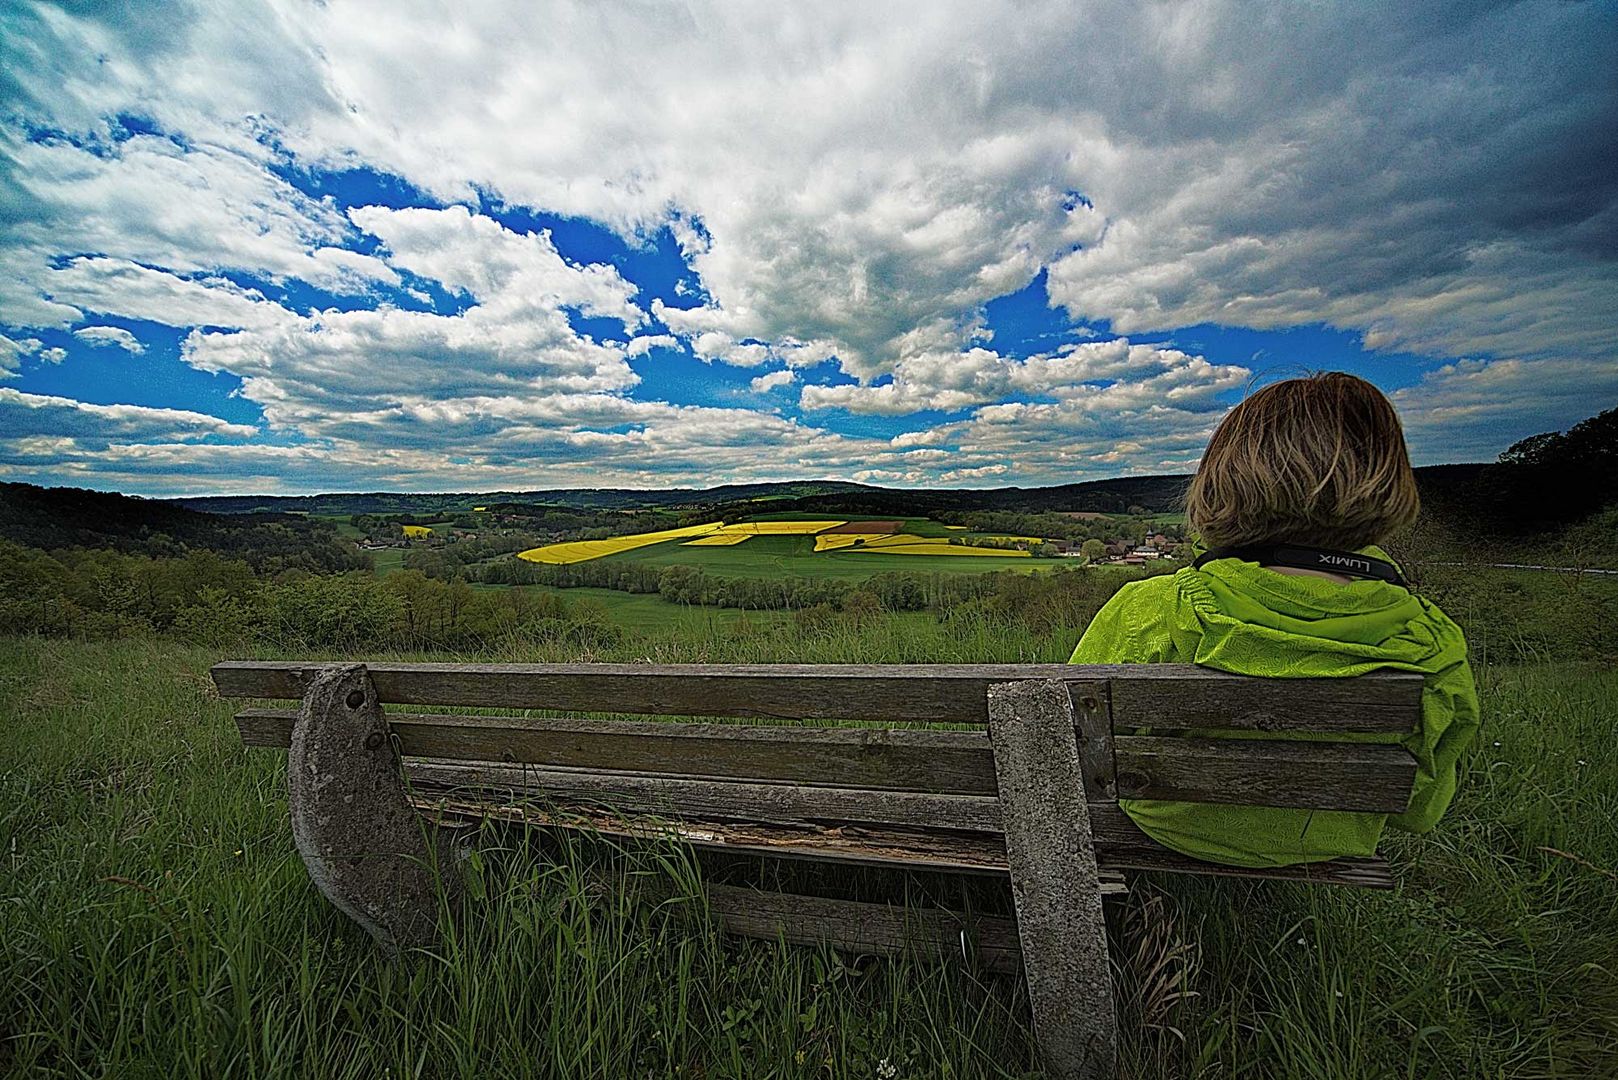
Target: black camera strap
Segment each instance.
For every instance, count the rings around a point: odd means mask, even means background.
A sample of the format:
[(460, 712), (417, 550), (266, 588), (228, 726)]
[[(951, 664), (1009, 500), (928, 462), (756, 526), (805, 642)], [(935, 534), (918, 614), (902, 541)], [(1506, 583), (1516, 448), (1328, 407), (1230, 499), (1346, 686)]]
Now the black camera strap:
[(1260, 564), (1329, 572), (1355, 577), (1379, 580), (1403, 587), (1409, 587), (1398, 567), (1390, 562), (1359, 553), (1293, 545), (1252, 545), (1211, 549), (1200, 554), (1192, 564), (1199, 569), (1208, 561), (1225, 558), (1235, 558)]

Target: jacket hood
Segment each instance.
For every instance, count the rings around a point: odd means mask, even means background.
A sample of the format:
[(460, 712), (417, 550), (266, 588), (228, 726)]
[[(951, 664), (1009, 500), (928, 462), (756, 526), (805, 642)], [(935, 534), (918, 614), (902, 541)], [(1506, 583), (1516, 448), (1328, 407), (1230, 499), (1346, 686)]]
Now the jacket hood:
[[(1459, 630), (1437, 608), (1403, 587), (1378, 580), (1355, 579), (1347, 584), (1307, 575), (1284, 574), (1238, 558), (1210, 560), (1199, 569), (1187, 568), (1175, 576), (1203, 627), (1202, 662), (1222, 667), (1218, 659), (1232, 660), (1256, 648), (1275, 656), (1278, 645), (1289, 653), (1309, 655), (1307, 675), (1342, 674), (1371, 660), (1427, 671), (1447, 665), (1464, 656), (1464, 641)], [(1386, 554), (1376, 547), (1365, 547), (1359, 552), (1386, 560)], [(1239, 664), (1225, 670), (1242, 670)]]

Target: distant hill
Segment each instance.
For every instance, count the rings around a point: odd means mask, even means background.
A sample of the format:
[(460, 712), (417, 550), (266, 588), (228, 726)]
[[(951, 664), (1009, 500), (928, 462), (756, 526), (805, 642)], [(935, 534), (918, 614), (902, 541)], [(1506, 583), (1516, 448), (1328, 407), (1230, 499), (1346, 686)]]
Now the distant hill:
[(425, 514), (469, 510), (473, 505), (517, 504), (578, 509), (653, 509), (755, 500), (792, 498), (818, 494), (882, 490), (842, 481), (805, 481), (780, 483), (727, 485), (703, 489), (682, 488), (658, 489), (589, 488), (469, 493), (336, 493), (300, 496), (202, 496), (170, 500), (178, 506), (222, 514), (270, 512), (328, 515), (377, 514)]
[(175, 506), (221, 514), (274, 512), (324, 515), (375, 514), (427, 514), (506, 504), (600, 510), (665, 509), (761, 504), (759, 510), (821, 509), (836, 508), (852, 513), (922, 513), (928, 509), (1069, 510), (1120, 513), (1135, 505), (1154, 512), (1171, 512), (1183, 494), (1188, 475), (1119, 478), (1043, 488), (953, 489), (898, 489), (826, 480), (663, 489), (588, 488), (470, 493), (337, 493), (302, 496), (204, 496), (171, 500)]
[(197, 511), (172, 502), (76, 488), (44, 488), (28, 484), (0, 483), (0, 539), (47, 550), (70, 548), (110, 549), (131, 554), (174, 556), (193, 550), (210, 550), (229, 557), (242, 559), (261, 572), (286, 569), (337, 570), (360, 567), (364, 562), (329, 524), (279, 512), (226, 515)]
[[(1135, 507), (1153, 513), (1172, 512), (1180, 508), (1190, 476), (1178, 474), (1116, 478), (1046, 487), (975, 489), (898, 489), (824, 480), (651, 490), (613, 488), (421, 494), (397, 493), (340, 493), (303, 496), (213, 496), (173, 500), (177, 506), (223, 514), (275, 512), (334, 515), (403, 513), (427, 514), (506, 504), (600, 510), (663, 509), (714, 507), (736, 512), (756, 503), (756, 511), (819, 511), (919, 517), (933, 511), (956, 510), (1048, 511), (1126, 513)], [(1430, 490), (1434, 497), (1473, 483), (1486, 465), (1444, 465), (1415, 470), (1425, 496)]]

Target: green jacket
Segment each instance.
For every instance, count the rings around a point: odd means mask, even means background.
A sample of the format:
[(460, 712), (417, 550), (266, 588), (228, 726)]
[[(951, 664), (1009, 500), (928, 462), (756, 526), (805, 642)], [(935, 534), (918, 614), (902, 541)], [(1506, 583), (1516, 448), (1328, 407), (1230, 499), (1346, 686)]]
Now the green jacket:
[[(1120, 800), (1120, 807), (1154, 840), (1186, 855), (1231, 865), (1265, 867), (1372, 854), (1385, 824), (1420, 833), (1435, 825), (1455, 794), (1457, 759), (1478, 731), (1479, 707), (1462, 631), (1434, 605), (1400, 587), (1370, 579), (1347, 584), (1308, 576), (1283, 574), (1231, 557), (1125, 585), (1096, 615), (1071, 657), (1073, 663), (1186, 662), (1233, 673), (1280, 678), (1350, 677), (1381, 669), (1421, 672), (1426, 678), (1420, 728), (1410, 735), (1293, 736), (1353, 741), (1401, 743), (1417, 758), (1418, 772), (1408, 809), (1399, 815), (1221, 805), (1154, 800)], [(1243, 732), (1197, 731), (1201, 737), (1276, 737)], [(1385, 559), (1376, 547), (1362, 551)]]

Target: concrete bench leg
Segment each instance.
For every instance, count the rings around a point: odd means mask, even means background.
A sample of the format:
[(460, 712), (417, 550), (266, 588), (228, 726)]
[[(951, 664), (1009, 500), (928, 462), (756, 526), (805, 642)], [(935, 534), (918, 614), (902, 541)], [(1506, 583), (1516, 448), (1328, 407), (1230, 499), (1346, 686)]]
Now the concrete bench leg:
[(988, 716), (1022, 953), (1039, 1049), (1048, 1075), (1059, 1080), (1112, 1078), (1116, 1068), (1116, 1023), (1100, 887), (1069, 691), (1061, 681), (1027, 681), (992, 684), (988, 690)]
[(369, 673), (362, 664), (326, 668), (309, 683), (292, 733), (288, 769), (290, 810), (295, 843), (316, 886), (334, 904), (361, 925), (391, 954), (435, 941), (440, 895), (447, 896), (453, 909), (459, 902), (460, 883), (449, 834), (436, 829), (410, 805), (398, 756)]

